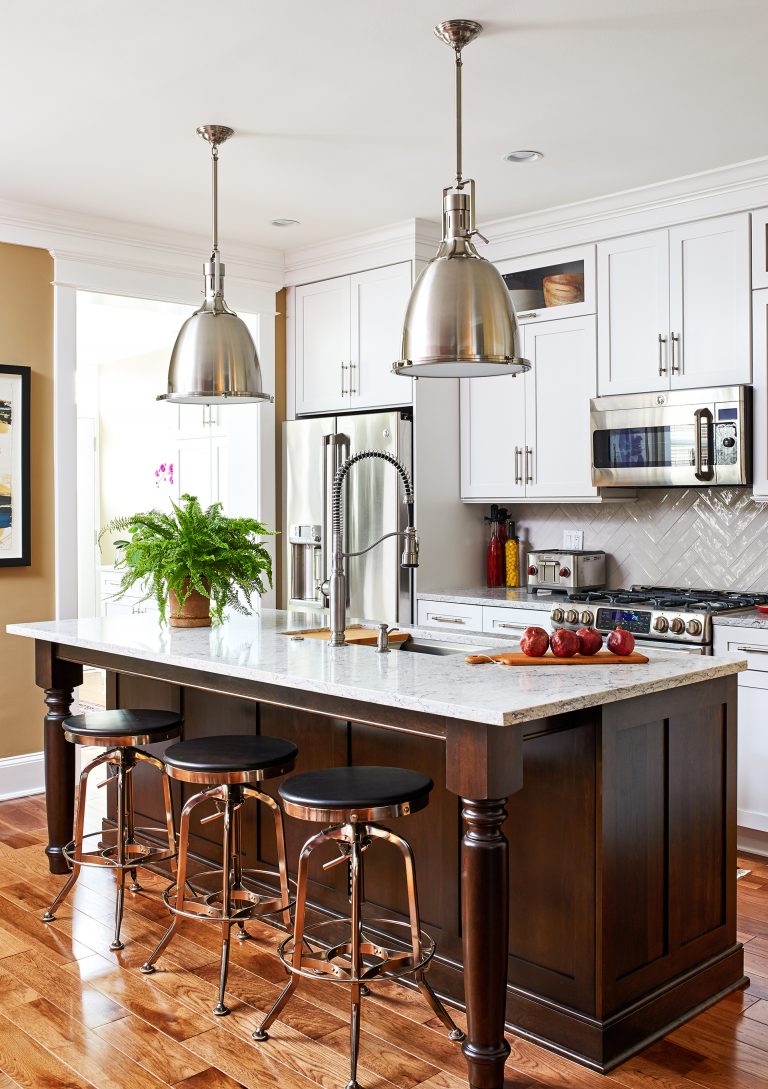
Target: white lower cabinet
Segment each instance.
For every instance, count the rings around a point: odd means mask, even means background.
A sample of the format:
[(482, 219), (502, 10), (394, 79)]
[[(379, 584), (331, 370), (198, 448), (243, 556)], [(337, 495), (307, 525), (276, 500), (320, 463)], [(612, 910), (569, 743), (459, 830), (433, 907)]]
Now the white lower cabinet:
[(482, 606), (451, 601), (431, 600), (419, 599), (417, 606), (417, 625), (423, 627), (431, 627), (454, 631), (466, 630), (471, 631), (482, 631)]
[(499, 606), (483, 606), (483, 631), (488, 634), (514, 637), (519, 638), (529, 626), (539, 626), (550, 632), (552, 628), (549, 612), (544, 610)]
[(468, 501), (529, 499), (594, 498), (599, 492), (592, 486), (589, 418), (590, 400), (596, 394), (596, 347), (594, 315), (528, 324), (523, 331), (523, 352), (531, 363), (531, 370), (516, 380), (510, 376), (461, 380), (460, 416), (461, 436), (461, 498)]
[(548, 631), (552, 630), (548, 611), (514, 606), (484, 606), (474, 603), (454, 601), (419, 599), (417, 610), (417, 622), (419, 627), (430, 627), (456, 631), (464, 630), (518, 639), (528, 626), (539, 626)]
[(748, 659), (749, 667), (745, 672), (738, 674), (738, 763), (737, 824), (743, 828), (768, 833), (768, 628), (740, 628), (715, 625), (714, 654), (737, 653)]

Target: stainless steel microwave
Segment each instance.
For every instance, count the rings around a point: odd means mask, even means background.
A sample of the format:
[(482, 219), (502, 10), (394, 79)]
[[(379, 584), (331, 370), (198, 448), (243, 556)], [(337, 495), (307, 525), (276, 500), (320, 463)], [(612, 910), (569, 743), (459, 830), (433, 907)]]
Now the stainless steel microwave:
[(638, 394), (599, 397), (591, 400), (592, 483), (600, 487), (747, 485), (751, 483), (751, 431), (752, 389), (748, 385), (699, 389), (685, 389)]

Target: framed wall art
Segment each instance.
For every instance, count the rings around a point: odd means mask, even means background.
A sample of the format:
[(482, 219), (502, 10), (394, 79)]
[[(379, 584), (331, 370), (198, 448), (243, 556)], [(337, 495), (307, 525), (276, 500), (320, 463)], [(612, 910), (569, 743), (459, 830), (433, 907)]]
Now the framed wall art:
[(31, 368), (0, 365), (0, 567), (30, 566), (30, 398)]

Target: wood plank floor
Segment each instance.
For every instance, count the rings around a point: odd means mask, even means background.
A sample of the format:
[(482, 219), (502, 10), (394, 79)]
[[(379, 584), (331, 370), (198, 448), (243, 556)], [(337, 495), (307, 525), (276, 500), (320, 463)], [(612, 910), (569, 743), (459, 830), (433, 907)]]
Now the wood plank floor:
[[(347, 1082), (347, 1011), (345, 990), (331, 985), (307, 984), (287, 1007), (268, 1044), (256, 1045), (249, 1035), (282, 983), (283, 973), (274, 957), (275, 931), (251, 923), (252, 941), (234, 944), (230, 983), (232, 1014), (223, 1020), (213, 1016), (218, 965), (218, 931), (208, 923), (187, 923), (154, 976), (142, 977), (137, 968), (166, 925), (166, 912), (157, 895), (164, 882), (146, 874), (145, 892), (127, 895), (124, 952), (109, 952), (114, 897), (109, 873), (85, 870), (76, 891), (53, 924), (45, 925), (38, 919), (63, 879), (49, 875), (42, 848), (46, 840), (43, 796), (0, 803), (0, 1088), (135, 1089), (229, 1089), (279, 1086), (283, 1089), (341, 1089)], [(739, 883), (739, 922), (751, 984), (747, 990), (730, 996), (604, 1078), (524, 1041), (510, 1036), (512, 1052), (507, 1068), (507, 1086), (588, 1089), (768, 1089), (768, 859), (744, 858), (739, 861), (753, 872)], [(464, 1059), (417, 996), (393, 984), (365, 1002), (359, 1079), (365, 1089), (465, 1089)]]

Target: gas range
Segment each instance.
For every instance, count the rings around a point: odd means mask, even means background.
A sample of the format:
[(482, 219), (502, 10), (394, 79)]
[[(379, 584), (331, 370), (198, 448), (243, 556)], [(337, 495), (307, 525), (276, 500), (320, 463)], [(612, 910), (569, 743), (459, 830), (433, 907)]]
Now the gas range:
[(620, 627), (632, 632), (638, 640), (670, 646), (701, 647), (704, 654), (712, 644), (712, 616), (729, 611), (750, 609), (759, 604), (768, 604), (768, 594), (637, 585), (628, 589), (576, 592), (568, 594), (564, 602), (551, 608), (550, 617), (553, 625), (570, 627), (593, 626), (604, 633)]

